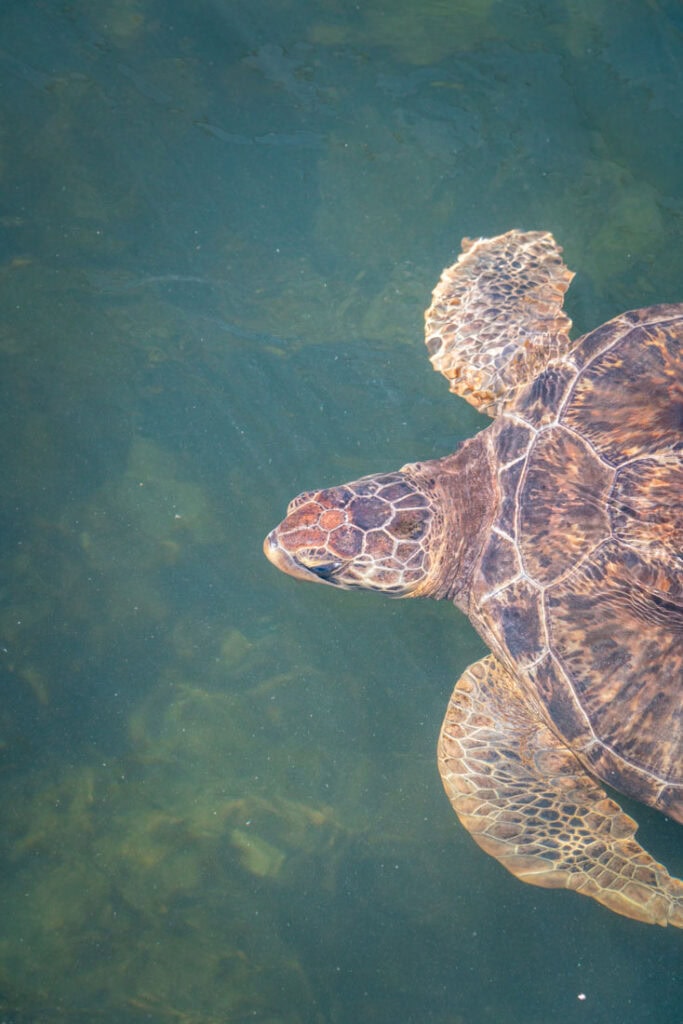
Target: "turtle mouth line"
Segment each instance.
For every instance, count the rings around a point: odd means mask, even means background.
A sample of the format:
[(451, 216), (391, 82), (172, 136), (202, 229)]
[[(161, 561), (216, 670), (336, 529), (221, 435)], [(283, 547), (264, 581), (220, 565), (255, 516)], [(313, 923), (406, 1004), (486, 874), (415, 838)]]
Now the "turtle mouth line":
[(338, 567), (339, 563), (332, 564), (328, 563), (318, 568), (309, 568), (300, 562), (281, 545), (274, 530), (264, 539), (263, 550), (266, 557), (276, 568), (290, 576), (303, 580), (327, 583), (331, 582), (330, 578), (332, 574)]

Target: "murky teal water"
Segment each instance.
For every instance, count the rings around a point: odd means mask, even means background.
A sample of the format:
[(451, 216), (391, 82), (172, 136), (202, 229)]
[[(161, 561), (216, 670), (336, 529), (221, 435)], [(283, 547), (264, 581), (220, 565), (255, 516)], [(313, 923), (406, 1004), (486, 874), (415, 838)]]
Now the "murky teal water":
[[(521, 885), (473, 846), (442, 794), (433, 750), (452, 682), (483, 650), (471, 627), (449, 607), (308, 588), (276, 573), (261, 555), (261, 541), (297, 491), (445, 453), (483, 422), (431, 372), (422, 345), (422, 313), (441, 267), (454, 258), (461, 238), (519, 227), (552, 229), (577, 275), (568, 304), (580, 332), (624, 308), (683, 299), (683, 13), (678, 2), (431, 0), (427, 2), (92, 0), (63, 4), (7, 0), (0, 8), (0, 340), (2, 404), (0, 815), (0, 1011), (5, 1024), (35, 1021), (476, 1024), (682, 1024), (683, 934), (628, 922), (585, 899)], [(632, 806), (648, 848), (682, 875), (681, 827)]]

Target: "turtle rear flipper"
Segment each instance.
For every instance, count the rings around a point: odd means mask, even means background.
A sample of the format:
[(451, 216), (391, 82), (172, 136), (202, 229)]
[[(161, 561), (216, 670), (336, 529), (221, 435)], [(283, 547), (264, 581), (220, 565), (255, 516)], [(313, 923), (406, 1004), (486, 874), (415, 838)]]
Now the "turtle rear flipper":
[(469, 667), (460, 679), (452, 695), (439, 739), (438, 758), (443, 784), (457, 814), (477, 843), (521, 880), (547, 888), (567, 888), (592, 897), (618, 913), (641, 921), (683, 927), (683, 882), (671, 877), (634, 839), (636, 825), (586, 772), (576, 757), (537, 716), (514, 680), (495, 657), (489, 656)]
[(571, 347), (569, 336), (571, 321), (562, 309), (564, 295), (574, 275), (565, 265), (560, 254), (562, 250), (549, 232), (525, 232), (513, 230), (491, 239), (463, 239), (461, 255), (456, 263), (444, 270), (425, 315), (425, 336), (432, 366), (449, 380), (451, 391), (463, 397), (482, 412), (495, 416), (512, 402), (519, 387), (530, 382), (554, 360), (562, 357)]

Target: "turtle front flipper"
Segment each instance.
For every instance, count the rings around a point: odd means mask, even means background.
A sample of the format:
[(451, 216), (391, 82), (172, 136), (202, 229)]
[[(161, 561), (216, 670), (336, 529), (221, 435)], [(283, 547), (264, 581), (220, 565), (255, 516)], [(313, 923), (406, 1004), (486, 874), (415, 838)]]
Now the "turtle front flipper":
[(615, 912), (646, 922), (683, 927), (683, 882), (674, 878), (633, 839), (637, 826), (586, 772), (576, 757), (539, 718), (511, 675), (493, 655), (470, 666), (459, 680), (452, 695), (439, 739), (438, 758), (443, 784), (457, 814), (477, 843), (521, 880), (544, 887), (570, 889), (596, 899)]
[(574, 275), (564, 264), (559, 247), (550, 233), (513, 230), (491, 239), (463, 240), (461, 255), (456, 263), (444, 270), (425, 315), (427, 345), (433, 367), (449, 380), (451, 391), (465, 398), (482, 412), (495, 416), (509, 404), (520, 386), (530, 382), (552, 361), (563, 356), (571, 347), (569, 336), (571, 321), (562, 309), (563, 297)]

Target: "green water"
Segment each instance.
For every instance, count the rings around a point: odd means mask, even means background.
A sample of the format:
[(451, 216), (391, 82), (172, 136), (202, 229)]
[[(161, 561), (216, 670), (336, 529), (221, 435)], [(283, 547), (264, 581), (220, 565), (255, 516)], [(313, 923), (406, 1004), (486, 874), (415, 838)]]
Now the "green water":
[[(683, 300), (683, 11), (677, 2), (436, 0), (352, 3), (347, 0), (76, 0), (70, 3), (6, 0), (0, 8), (0, 325), (2, 452), (0, 655), (0, 1013), (3, 1024), (63, 1021), (295, 1024), (630, 1024), (683, 1022), (683, 933), (634, 924), (583, 898), (524, 887), (473, 845), (440, 791), (435, 742), (452, 682), (483, 648), (467, 622), (449, 607), (308, 588), (276, 573), (261, 555), (261, 541), (296, 492), (446, 453), (484, 423), (431, 372), (422, 345), (422, 313), (442, 266), (453, 259), (461, 238), (519, 227), (552, 229), (577, 275), (567, 303), (579, 332), (628, 307)], [(682, 876), (681, 827), (631, 805), (649, 849)]]

